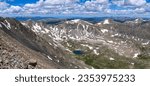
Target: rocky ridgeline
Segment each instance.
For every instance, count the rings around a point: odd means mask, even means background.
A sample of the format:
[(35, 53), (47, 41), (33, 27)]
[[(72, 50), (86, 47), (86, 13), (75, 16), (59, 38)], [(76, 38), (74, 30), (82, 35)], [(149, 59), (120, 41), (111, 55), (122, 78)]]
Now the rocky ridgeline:
[[(88, 66), (78, 60), (73, 58), (65, 58), (64, 55), (65, 54), (59, 47), (55, 47), (51, 45), (44, 39), (40, 36), (36, 34), (31, 29), (24, 26), (19, 22), (14, 19), (8, 18), (0, 18), (0, 48), (1, 46), (0, 50), (1, 64), (1, 68), (41, 68), (83, 68)], [(71, 62), (74, 61), (74, 63)], [(80, 67), (78, 65), (79, 63)]]

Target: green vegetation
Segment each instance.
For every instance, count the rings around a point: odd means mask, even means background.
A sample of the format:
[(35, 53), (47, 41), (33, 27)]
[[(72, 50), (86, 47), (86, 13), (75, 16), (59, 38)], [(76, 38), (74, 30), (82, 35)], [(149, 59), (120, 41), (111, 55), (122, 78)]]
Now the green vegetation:
[[(81, 43), (69, 41), (68, 43), (72, 45), (69, 48), (66, 43), (62, 44), (68, 47), (71, 51), (73, 51), (77, 49), (80, 49), (84, 51), (84, 54), (78, 55), (71, 53), (73, 54), (69, 54), (69, 53), (65, 56), (70, 57), (76, 58), (85, 62), (85, 64), (89, 65), (97, 69), (126, 69), (130, 68), (135, 69), (139, 69), (139, 68), (141, 69), (148, 68), (150, 64), (149, 65), (150, 57), (146, 53), (150, 51), (148, 50), (147, 52), (147, 47), (145, 50), (145, 48), (141, 48), (146, 54), (144, 54), (144, 53), (138, 56), (140, 58), (128, 58), (124, 56), (122, 56), (118, 54), (114, 51), (105, 46), (97, 46), (99, 45), (94, 46), (92, 45), (94, 49), (97, 47), (99, 47), (99, 49), (97, 49), (97, 53), (98, 51), (99, 55), (94, 54), (92, 49), (91, 51), (88, 47), (84, 47), (80, 45)], [(109, 59), (111, 58), (115, 59), (113, 60)]]
[[(130, 63), (124, 61), (118, 60), (119, 61), (115, 60), (112, 60), (112, 61), (108, 59), (109, 58), (94, 56), (96, 57), (92, 56), (93, 57), (86, 56), (81, 59), (84, 61), (85, 61), (85, 63), (94, 67), (95, 68), (99, 68), (97, 69), (102, 68), (128, 68), (128, 64)], [(92, 58), (94, 57), (95, 59)]]

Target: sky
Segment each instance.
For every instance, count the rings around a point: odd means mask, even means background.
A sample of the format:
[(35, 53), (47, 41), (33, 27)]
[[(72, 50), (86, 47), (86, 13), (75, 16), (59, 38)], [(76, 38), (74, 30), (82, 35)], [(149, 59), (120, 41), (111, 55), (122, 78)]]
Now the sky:
[(119, 16), (136, 17), (134, 16), (141, 17), (150, 17), (150, 0), (0, 0), (0, 16), (92, 16), (96, 17), (97, 16)]

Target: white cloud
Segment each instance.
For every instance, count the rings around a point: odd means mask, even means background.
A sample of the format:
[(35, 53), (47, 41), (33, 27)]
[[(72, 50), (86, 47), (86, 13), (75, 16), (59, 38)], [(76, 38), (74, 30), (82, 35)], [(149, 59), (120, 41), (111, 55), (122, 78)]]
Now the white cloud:
[(115, 0), (113, 1), (112, 2), (112, 3), (118, 5), (116, 6), (121, 6), (125, 5), (125, 1), (123, 0)]
[(99, 0), (87, 1), (86, 3), (82, 4), (75, 3), (79, 0), (40, 0), (35, 3), (29, 4), (24, 4), (26, 5), (19, 7), (21, 6), (15, 6), (7, 4), (9, 3), (4, 2), (0, 2), (0, 12), (3, 13), (8, 14), (15, 13), (23, 15), (34, 14), (36, 15), (37, 14), (47, 15), (52, 14), (85, 14), (89, 15), (96, 14), (114, 14), (112, 15), (117, 14), (141, 14), (145, 12), (150, 12), (150, 4), (147, 4), (145, 0), (128, 0), (128, 2), (120, 1), (122, 0), (117, 1), (113, 1), (113, 4), (115, 4), (119, 7), (125, 8), (123, 9), (111, 9), (109, 6), (113, 5), (107, 0)]
[(145, 11), (145, 9), (143, 8), (136, 8), (135, 11), (137, 13), (144, 13)]
[(144, 5), (143, 9), (144, 8), (146, 12), (150, 12), (150, 3), (145, 5)]
[(17, 6), (9, 6), (11, 7), (7, 9), (3, 12), (8, 13), (8, 12), (11, 13), (20, 13), (22, 9), (21, 7)]
[(8, 8), (9, 6), (9, 4), (5, 2), (0, 2), (0, 10), (4, 10)]
[(39, 1), (33, 4), (25, 4), (24, 7), (25, 8), (29, 9), (32, 8), (42, 7), (44, 5), (44, 1), (43, 0), (39, 0)]
[(108, 3), (108, 0), (96, 0), (97, 3), (106, 4)]
[[(103, 10), (107, 13), (115, 15), (115, 14), (120, 15), (130, 15), (131, 16), (134, 14), (145, 14), (146, 12), (147, 11), (143, 8), (137, 8), (133, 9), (127, 9), (117, 10), (107, 9)], [(132, 15), (131, 15), (131, 14), (132, 14)]]
[(146, 0), (112, 0), (112, 3), (117, 5), (120, 6), (131, 6), (129, 5), (136, 6), (141, 6), (146, 4)]
[(45, 2), (43, 3), (48, 4), (67, 4), (76, 2), (76, 0), (45, 0)]
[(128, 3), (132, 5), (139, 6), (145, 5), (146, 4), (146, 0), (128, 0)]

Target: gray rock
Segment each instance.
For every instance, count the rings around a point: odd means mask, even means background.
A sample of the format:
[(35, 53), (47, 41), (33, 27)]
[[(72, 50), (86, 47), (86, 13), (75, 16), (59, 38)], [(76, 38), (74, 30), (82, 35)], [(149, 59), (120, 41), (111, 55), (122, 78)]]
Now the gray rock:
[(29, 65), (34, 66), (34, 68), (37, 64), (37, 61), (34, 59), (30, 59), (29, 61)]
[(31, 65), (28, 65), (27, 69), (34, 69), (35, 67)]
[(15, 53), (11, 52), (10, 55), (11, 57), (15, 56)]
[(4, 62), (3, 61), (1, 57), (0, 59), (0, 63)]
[(7, 58), (4, 62), (5, 64), (9, 64), (9, 60)]
[(7, 52), (5, 49), (2, 53), (2, 55), (6, 54)]

